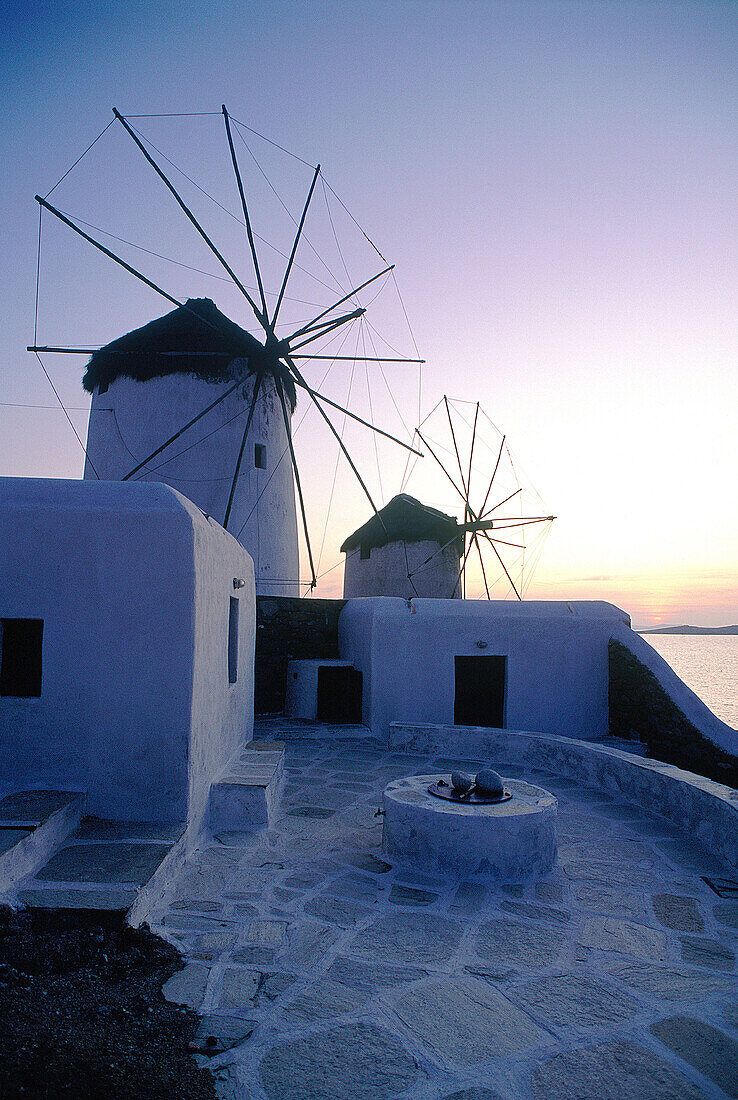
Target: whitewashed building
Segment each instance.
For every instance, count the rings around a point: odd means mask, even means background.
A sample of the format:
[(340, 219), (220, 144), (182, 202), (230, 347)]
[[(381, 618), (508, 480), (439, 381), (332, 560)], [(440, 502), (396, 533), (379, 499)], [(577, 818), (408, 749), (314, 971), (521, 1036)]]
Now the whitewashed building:
[[(92, 395), (84, 479), (120, 481), (135, 470), (131, 479), (168, 483), (231, 532), (248, 551), (254, 562), (257, 592), (263, 595), (299, 595), (298, 552), (294, 483), (285, 419), (292, 416), (296, 402), (294, 385), (258, 340), (223, 315), (209, 299), (191, 299), (183, 306), (101, 348), (91, 356), (83, 384)], [(257, 377), (259, 390), (248, 434), (244, 437)], [(186, 426), (186, 430), (157, 454), (153, 453)], [(211, 405), (209, 411), (193, 424), (189, 423)]]
[(440, 725), (474, 725), (534, 731), (583, 739), (602, 738), (608, 736), (608, 643), (615, 629), (629, 626), (629, 616), (613, 605), (603, 602), (532, 602), (413, 599), (380, 597), (348, 600), (339, 620), (339, 655), (361, 672), (363, 683), (362, 720), (382, 740), (388, 736), (390, 723), (428, 723)]
[(184, 497), (165, 485), (3, 478), (0, 487), (0, 790), (49, 786), (86, 792), (85, 812), (118, 820), (185, 821), (196, 831), (205, 817), (209, 788), (236, 751), (251, 739), (253, 727), (254, 585), (252, 561), (240, 544)]
[(343, 542), (340, 550), (346, 554), (344, 573), (343, 597), (347, 599), (376, 596), (397, 596), (406, 599), (414, 597), (449, 599), (461, 597), (460, 559), (464, 551), (464, 530), (460, 529), (455, 518), (425, 505), (408, 494), (399, 494)]

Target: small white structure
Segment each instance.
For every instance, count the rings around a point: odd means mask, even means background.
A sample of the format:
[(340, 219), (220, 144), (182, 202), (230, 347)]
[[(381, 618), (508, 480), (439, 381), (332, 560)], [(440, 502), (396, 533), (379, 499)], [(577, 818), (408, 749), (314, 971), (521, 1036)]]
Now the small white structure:
[[(265, 595), (299, 595), (298, 550), (294, 484), (281, 391), (289, 420), (295, 407), (294, 383), (279, 371), (278, 360), (267, 357), (261, 343), (222, 314), (210, 299), (191, 299), (183, 306), (93, 353), (83, 382), (92, 397), (84, 478), (120, 481), (149, 457), (133, 478), (169, 484), (234, 534), (254, 560), (257, 593)], [(152, 454), (213, 403), (214, 407), (158, 454)], [(249, 430), (244, 438), (257, 377), (260, 385)], [(240, 468), (234, 488), (234, 477), (240, 454)]]
[(347, 599), (374, 596), (397, 596), (406, 599), (414, 597), (449, 599), (461, 597), (459, 563), (464, 551), (464, 531), (459, 529), (455, 518), (425, 505), (407, 494), (399, 494), (367, 522), (346, 539), (340, 548), (346, 555), (344, 574), (343, 596)]
[(596, 739), (608, 736), (608, 644), (616, 624), (629, 625), (628, 614), (605, 602), (530, 602), (443, 600), (407, 600), (380, 597), (348, 600), (339, 618), (339, 648), (341, 656), (363, 673), (363, 721), (378, 738), (388, 738), (390, 722), (475, 726), (529, 730), (583, 739)]
[(555, 864), (557, 852), (556, 820), (558, 800), (547, 790), (519, 780), (505, 779), (505, 787), (513, 794), (509, 800), (495, 804), (472, 805), (440, 799), (428, 791), (439, 776), (417, 775), (393, 781), (384, 790), (383, 850), (393, 862), (426, 872), (455, 875), (464, 878), (484, 877), (494, 881), (515, 882), (548, 874)]
[(5, 478), (0, 480), (0, 783), (2, 790), (49, 786), (86, 792), (85, 813), (121, 820), (185, 821), (196, 830), (205, 817), (210, 786), (236, 752), (251, 739), (253, 727), (253, 664), (255, 625), (253, 565), (246, 551), (212, 519), (166, 485)]
[(361, 697), (362, 693), (361, 676), (349, 662), (327, 658), (291, 660), (287, 667), (285, 713), (297, 719), (345, 723), (361, 721)]

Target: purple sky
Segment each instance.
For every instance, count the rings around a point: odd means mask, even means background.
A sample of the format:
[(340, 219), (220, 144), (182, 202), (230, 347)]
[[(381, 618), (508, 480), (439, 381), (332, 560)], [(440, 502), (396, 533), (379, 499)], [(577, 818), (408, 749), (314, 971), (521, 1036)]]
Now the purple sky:
[[(116, 5), (20, 4), (4, 28), (2, 281), (6, 309), (0, 363), (3, 403), (54, 406), (54, 397), (37, 361), (23, 349), (33, 340), (37, 215), (33, 195), (46, 193), (109, 120), (113, 103), (126, 114), (229, 109), (234, 116), (315, 164), (397, 270), (397, 281), (423, 357), (422, 417), (444, 394), (480, 404), (503, 430), (550, 510), (558, 516), (528, 595), (537, 598), (608, 598), (631, 612), (636, 625), (662, 621), (713, 624), (738, 621), (736, 235), (738, 6), (734, 3), (420, 3), (123, 3)], [(113, 127), (54, 194), (59, 206), (108, 230), (211, 272), (216, 269)], [(120, 277), (57, 227), (45, 224), (39, 326), (40, 342), (99, 344), (166, 311), (166, 303)], [(0, 404), (0, 474), (79, 477), (82, 453), (61, 411)], [(329, 522), (325, 516), (336, 461), (309, 417), (297, 434), (319, 545), (325, 531), (322, 570), (338, 562), (341, 539), (368, 517), (367, 506), (340, 468)], [(238, 208), (218, 119), (140, 121), (141, 130), (234, 210)], [(399, 432), (403, 429), (379, 375), (350, 377), (348, 369), (327, 379), (327, 392), (367, 415)], [(176, 294), (209, 295), (242, 325), (250, 319), (226, 284), (139, 255), (137, 261)], [(349, 433), (351, 449), (377, 496), (386, 500), (400, 488), (405, 458), (390, 449), (379, 451), (381, 487), (373, 441), (359, 430)], [(43, 360), (84, 438), (86, 421), (80, 359), (48, 356)], [(253, 148), (297, 210), (310, 180), (309, 170), (257, 143)], [(410, 355), (414, 349), (391, 285), (374, 304), (379, 332)], [(379, 260), (345, 218), (336, 226), (355, 283), (374, 273)], [(270, 241), (288, 241), (290, 230), (256, 175), (252, 182), (256, 225)], [(386, 372), (407, 425), (418, 423), (417, 372), (401, 366)], [(456, 507), (437, 474), (425, 468), (409, 491), (446, 510)], [(211, 210), (200, 210), (231, 255), (248, 266), (237, 226)], [(311, 240), (331, 246), (325, 206), (316, 203)], [(320, 288), (304, 279), (293, 292), (312, 301)], [(324, 594), (340, 585), (340, 570), (325, 576)]]

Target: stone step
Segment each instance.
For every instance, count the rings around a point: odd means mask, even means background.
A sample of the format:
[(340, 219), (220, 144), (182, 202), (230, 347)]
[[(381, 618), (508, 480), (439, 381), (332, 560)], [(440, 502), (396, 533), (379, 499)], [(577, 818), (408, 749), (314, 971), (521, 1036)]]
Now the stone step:
[(268, 740), (253, 740), (212, 787), (210, 792), (209, 823), (211, 832), (216, 835), (226, 832), (251, 832), (268, 826), (277, 816), (284, 783), (284, 742)]
[(0, 799), (0, 897), (12, 894), (16, 885), (43, 865), (54, 850), (70, 836), (80, 823), (84, 794), (75, 791), (33, 790), (13, 792)]
[(18, 891), (18, 901), (33, 908), (64, 908), (110, 910), (148, 910), (171, 878), (183, 854), (184, 823), (169, 824), (117, 822), (87, 816), (66, 840)]

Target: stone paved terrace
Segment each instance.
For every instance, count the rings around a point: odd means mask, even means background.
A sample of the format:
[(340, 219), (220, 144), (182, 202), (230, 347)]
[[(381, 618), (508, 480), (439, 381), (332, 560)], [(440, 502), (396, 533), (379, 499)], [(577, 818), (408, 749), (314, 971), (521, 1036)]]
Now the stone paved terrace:
[[(738, 936), (738, 886), (722, 883), (722, 898), (702, 878), (735, 880), (738, 874), (662, 821), (566, 779), (495, 762), (502, 774), (531, 780), (559, 798), (559, 856), (557, 870), (544, 880), (495, 888), (393, 869), (382, 857), (382, 818), (375, 816), (386, 783), (405, 774), (449, 771), (453, 761), (391, 752), (367, 737), (360, 740), (294, 740), (287, 743), (287, 784), (275, 826), (253, 836), (222, 835), (186, 866), (170, 905), (152, 924), (186, 953), (188, 965), (164, 987), (170, 1000), (188, 1003), (204, 1016), (200, 1034), (218, 1037), (220, 1054), (204, 1062), (217, 1074), (220, 1096), (261, 1100), (388, 1100), (395, 1097), (442, 1100), (611, 1100), (738, 1096), (738, 979), (734, 970)], [(275, 738), (284, 727), (269, 721), (260, 734)]]

